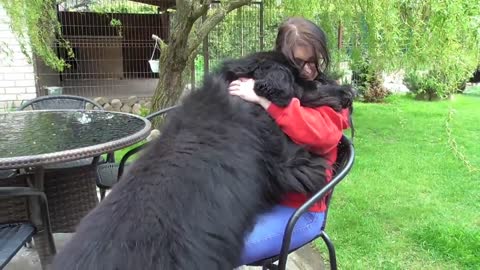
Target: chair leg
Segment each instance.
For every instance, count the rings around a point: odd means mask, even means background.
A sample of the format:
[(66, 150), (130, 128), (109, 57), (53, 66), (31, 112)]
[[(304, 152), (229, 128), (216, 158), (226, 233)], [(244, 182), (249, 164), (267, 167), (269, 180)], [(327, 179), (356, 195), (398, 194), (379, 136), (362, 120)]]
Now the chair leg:
[(337, 270), (337, 266), (335, 249), (333, 244), (329, 237), (328, 236), (323, 230), (322, 233), (320, 235), (324, 241), (327, 246), (329, 254), (330, 268), (330, 270)]
[(101, 201), (105, 198), (106, 190), (102, 188), (100, 188), (100, 199)]
[(33, 238), (30, 238), (24, 245), (25, 248), (33, 248), (33, 242), (32, 244)]

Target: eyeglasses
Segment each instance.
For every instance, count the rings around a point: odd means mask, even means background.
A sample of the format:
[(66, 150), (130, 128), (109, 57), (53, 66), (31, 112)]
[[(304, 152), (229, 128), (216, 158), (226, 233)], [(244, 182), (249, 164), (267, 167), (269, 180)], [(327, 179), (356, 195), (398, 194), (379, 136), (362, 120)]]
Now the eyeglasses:
[(318, 63), (315, 63), (317, 62), (312, 60), (306, 61), (302, 59), (295, 58), (295, 64), (301, 68), (299, 69), (303, 69), (305, 66), (306, 65), (313, 66), (317, 67), (317, 65), (319, 66), (323, 66), (324, 62), (324, 59), (322, 58), (319, 59)]

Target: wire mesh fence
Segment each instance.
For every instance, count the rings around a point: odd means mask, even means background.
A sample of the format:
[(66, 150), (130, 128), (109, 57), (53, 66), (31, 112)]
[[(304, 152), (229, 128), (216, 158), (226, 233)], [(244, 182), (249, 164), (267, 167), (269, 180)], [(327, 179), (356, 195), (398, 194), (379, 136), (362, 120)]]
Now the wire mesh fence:
[(90, 97), (99, 96), (128, 96), (132, 95), (145, 96), (151, 95), (155, 87), (158, 75), (150, 66), (149, 59), (158, 59), (159, 51), (154, 49), (155, 43), (151, 37), (153, 33), (165, 40), (168, 36), (170, 16), (165, 10), (172, 6), (168, 1), (149, 1), (157, 5), (150, 5), (147, 0), (137, 1), (115, 0), (77, 0), (61, 2), (58, 6), (58, 18), (62, 27), (62, 38), (68, 42), (73, 51), (73, 55), (68, 55), (65, 49), (57, 45), (56, 49), (59, 56), (65, 59), (68, 65), (63, 72), (54, 71), (41, 63), (37, 63), (37, 74), (40, 85), (40, 94), (47, 94), (54, 89), (61, 89), (61, 93)]
[[(62, 72), (53, 71), (41, 62), (37, 61), (36, 69), (40, 95), (58, 92), (89, 97), (104, 96), (108, 97), (151, 96), (158, 81), (157, 66), (151, 66), (149, 60), (159, 59), (159, 50), (155, 48), (155, 42), (152, 38), (153, 33), (168, 43), (168, 37), (174, 13), (166, 12), (176, 4), (174, 0), (161, 1), (151, 0), (69, 0), (58, 3), (58, 18), (62, 26), (62, 38), (69, 42), (74, 54), (70, 55), (60, 46), (56, 47), (58, 55), (66, 60), (69, 67)], [(199, 84), (205, 72), (212, 71), (222, 59), (241, 56), (256, 51), (271, 48), (280, 18), (262, 1), (255, 1), (228, 14), (224, 20), (212, 30), (200, 49), (194, 66), (189, 68), (192, 72), (189, 82)], [(215, 9), (220, 5), (219, 1), (213, 1), (210, 8)]]

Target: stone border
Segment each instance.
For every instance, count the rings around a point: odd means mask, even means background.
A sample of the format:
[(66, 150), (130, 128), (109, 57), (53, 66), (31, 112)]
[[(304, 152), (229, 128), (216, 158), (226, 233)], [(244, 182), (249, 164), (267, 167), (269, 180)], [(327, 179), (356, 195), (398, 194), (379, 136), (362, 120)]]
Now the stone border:
[(150, 101), (151, 97), (142, 97), (140, 98), (136, 96), (131, 96), (127, 98), (117, 98), (97, 97), (92, 99), (100, 105), (106, 110), (109, 111), (131, 113), (137, 115), (141, 115), (144, 110), (149, 111), (151, 107), (151, 103)]

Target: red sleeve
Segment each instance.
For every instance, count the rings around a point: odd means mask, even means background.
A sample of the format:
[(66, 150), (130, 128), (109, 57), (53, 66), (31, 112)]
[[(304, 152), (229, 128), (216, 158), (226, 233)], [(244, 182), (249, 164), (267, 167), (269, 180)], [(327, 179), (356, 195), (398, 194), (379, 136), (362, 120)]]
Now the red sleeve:
[(268, 108), (267, 111), (275, 120), (280, 127), (295, 143), (308, 146), (315, 152), (319, 154), (327, 153), (336, 147), (342, 135), (344, 129), (349, 128), (348, 112), (339, 113), (327, 106), (323, 106), (315, 108), (302, 107), (298, 99), (294, 98), (288, 106), (284, 107), (280, 107), (272, 103)]

